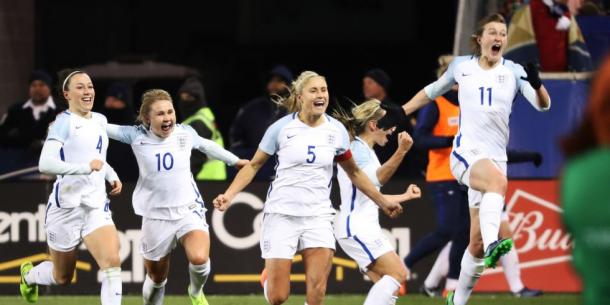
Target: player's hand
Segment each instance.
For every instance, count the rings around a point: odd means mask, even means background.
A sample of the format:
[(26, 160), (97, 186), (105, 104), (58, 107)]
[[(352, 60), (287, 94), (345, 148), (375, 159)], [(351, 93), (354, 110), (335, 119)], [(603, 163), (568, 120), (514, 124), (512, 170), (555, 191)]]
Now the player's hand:
[(385, 214), (391, 218), (395, 218), (399, 216), (403, 211), (403, 209), (399, 202), (388, 202), (390, 203), (385, 206), (384, 206), (382, 210), (383, 210)]
[(92, 171), (100, 171), (104, 164), (104, 162), (98, 159), (95, 159), (91, 161), (90, 164), (89, 164)]
[(238, 170), (242, 168), (246, 165), (249, 164), (250, 160), (244, 159), (239, 159), (235, 165), (234, 165)]
[(225, 211), (231, 203), (232, 199), (224, 194), (219, 194), (213, 201), (213, 203), (214, 207), (220, 211)]
[(420, 188), (416, 185), (414, 184), (410, 184), (404, 194), (406, 195), (407, 200), (413, 200), (411, 199), (421, 198), (421, 192)]
[(542, 85), (542, 83), (539, 74), (538, 68), (535, 63), (529, 62), (523, 67), (527, 74), (527, 77), (521, 77), (521, 79), (526, 80), (527, 80), (534, 89), (539, 90)]
[(412, 138), (407, 132), (403, 131), (398, 134), (398, 147), (397, 149), (405, 153), (407, 153), (411, 148), (414, 142)]
[(121, 181), (117, 180), (110, 182), (112, 188), (109, 194), (109, 195), (114, 196), (116, 196), (120, 194), (122, 190), (122, 185)]

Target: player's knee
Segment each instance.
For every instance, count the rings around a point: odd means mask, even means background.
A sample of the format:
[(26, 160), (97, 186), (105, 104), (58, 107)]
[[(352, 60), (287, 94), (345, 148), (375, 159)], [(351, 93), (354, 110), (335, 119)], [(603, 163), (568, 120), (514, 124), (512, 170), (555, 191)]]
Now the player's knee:
[(166, 280), (167, 276), (166, 274), (162, 273), (156, 273), (158, 274), (152, 273), (148, 273), (148, 275), (153, 282), (157, 284), (163, 283)]
[(494, 174), (490, 180), (490, 187), (489, 191), (496, 192), (502, 195), (504, 195), (506, 192), (507, 187), (508, 183), (506, 176), (499, 174), (495, 175)]
[(407, 277), (407, 271), (406, 267), (401, 265), (401, 267), (396, 269), (390, 276), (391, 276), (400, 283), (406, 281)]
[(468, 249), (473, 256), (478, 257), (483, 257), (484, 251), (484, 245), (482, 239), (471, 239)]
[(282, 304), (288, 299), (289, 295), (289, 293), (280, 293), (276, 292), (274, 293), (268, 293), (267, 297), (270, 304), (273, 305), (278, 305)]
[(202, 265), (207, 263), (209, 258), (208, 256), (202, 253), (195, 253), (190, 257), (189, 262), (194, 265)]
[(114, 253), (107, 256), (103, 258), (101, 262), (100, 267), (102, 270), (104, 269), (116, 267), (120, 267), (120, 263), (121, 263), (119, 254), (118, 253)]

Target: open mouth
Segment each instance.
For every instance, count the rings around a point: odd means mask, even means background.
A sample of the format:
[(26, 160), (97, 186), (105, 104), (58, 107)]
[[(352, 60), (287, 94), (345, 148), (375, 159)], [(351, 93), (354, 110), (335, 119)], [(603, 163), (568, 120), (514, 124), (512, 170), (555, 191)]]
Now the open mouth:
[(501, 48), (501, 44), (497, 43), (493, 45), (492, 44), (491, 50), (493, 55), (498, 55), (499, 51), (500, 53)]
[(173, 126), (173, 123), (171, 122), (167, 122), (169, 123), (163, 123), (161, 126), (161, 130), (165, 132), (170, 131)]
[(85, 103), (91, 103), (93, 100), (93, 98), (91, 97), (83, 97), (81, 100)]
[(317, 100), (315, 101), (314, 102), (314, 107), (324, 107), (325, 103), (325, 101), (323, 100)]

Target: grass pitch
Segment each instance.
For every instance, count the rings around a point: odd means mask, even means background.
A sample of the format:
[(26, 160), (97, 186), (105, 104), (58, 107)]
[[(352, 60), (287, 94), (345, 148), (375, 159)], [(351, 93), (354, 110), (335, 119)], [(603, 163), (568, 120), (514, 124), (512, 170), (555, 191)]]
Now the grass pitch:
[[(571, 294), (548, 294), (538, 298), (523, 299), (517, 298), (507, 294), (478, 294), (473, 296), (469, 302), (469, 305), (576, 305), (581, 304), (581, 299), (579, 295)], [(267, 305), (262, 295), (230, 296), (232, 295), (214, 295), (206, 297), (211, 305)], [(99, 296), (46, 296), (42, 295), (36, 304), (45, 305), (72, 305), (99, 304)], [(429, 298), (421, 295), (413, 294), (399, 298), (397, 304), (402, 305), (438, 305), (445, 304), (444, 299), (436, 298)], [(366, 295), (328, 295), (325, 300), (325, 305), (352, 305), (363, 304)], [(165, 297), (164, 305), (187, 305), (191, 303), (187, 296), (177, 296), (173, 295)], [(0, 296), (0, 304), (5, 305), (26, 305), (27, 303), (17, 296)], [(122, 305), (141, 305), (142, 301), (141, 296), (123, 296)], [(290, 305), (300, 305), (304, 304), (304, 295), (292, 295), (285, 304)]]

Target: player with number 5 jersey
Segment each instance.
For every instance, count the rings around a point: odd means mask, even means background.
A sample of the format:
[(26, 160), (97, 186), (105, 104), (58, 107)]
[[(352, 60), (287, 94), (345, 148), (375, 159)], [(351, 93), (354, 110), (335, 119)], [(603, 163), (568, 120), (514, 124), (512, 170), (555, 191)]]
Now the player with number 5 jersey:
[(367, 177), (365, 173), (356, 166), (349, 148), (349, 136), (345, 128), (340, 122), (326, 114), (329, 96), (325, 78), (312, 71), (304, 71), (292, 84), (289, 97), (279, 101), (290, 113), (270, 126), (265, 133), (257, 151), (249, 164), (242, 168), (224, 194), (218, 195), (214, 201), (215, 207), (222, 211), (226, 210), (234, 197), (250, 183), (258, 170), (273, 155), (277, 155), (276, 177), (270, 186), (265, 204), (260, 245), (265, 264), (266, 276), (262, 278), (265, 299), (271, 304), (282, 304), (288, 298), (290, 289), (290, 271), (293, 257), (298, 251), (303, 257), (307, 286), (306, 305), (322, 305), (326, 289), (327, 278), (331, 268), (335, 244), (332, 223), (335, 212), (329, 199), (334, 162), (338, 162), (354, 185), (384, 209), (385, 213), (395, 216), (403, 210), (398, 202), (391, 202), (382, 196)]
[[(459, 130), (454, 140), (450, 162), (451, 172), (460, 183), (469, 186), (469, 201), (471, 225), (470, 234), (470, 243), (462, 259), (461, 270), (456, 291), (448, 296), (447, 304), (465, 304), (475, 284), (485, 267), (495, 267), (498, 260), (512, 248), (512, 239), (498, 239), (499, 228), (507, 185), (506, 168), (506, 149), (509, 137), (509, 120), (513, 103), (517, 94), (521, 93), (536, 110), (545, 111), (550, 108), (551, 102), (548, 92), (542, 84), (536, 66), (530, 62), (524, 69), (521, 65), (501, 57), (507, 44), (507, 29), (505, 19), (500, 14), (493, 14), (481, 20), (473, 37), (474, 55), (455, 58), (441, 77), (421, 90), (403, 106), (404, 112), (408, 115), (451, 89), (456, 82), (459, 87), (458, 99), (460, 107)], [(482, 194), (482, 200), (470, 200)]]
[(139, 169), (139, 177), (133, 195), (132, 202), (136, 214), (142, 216), (142, 240), (141, 253), (144, 258), (147, 274), (143, 287), (144, 304), (157, 305), (163, 304), (164, 290), (169, 270), (170, 254), (179, 241), (183, 246), (189, 263), (190, 284), (187, 290), (193, 305), (207, 304), (202, 289), (211, 270), (209, 255), (210, 240), (205, 215), (204, 203), (191, 172), (190, 159), (192, 150), (196, 149), (212, 157), (239, 168), (248, 162), (225, 150), (216, 143), (201, 137), (188, 125), (176, 124), (176, 117), (171, 97), (165, 90), (154, 89), (144, 92), (138, 120), (143, 123), (138, 126), (123, 126), (108, 124), (106, 128), (110, 138), (130, 144), (137, 160)]

